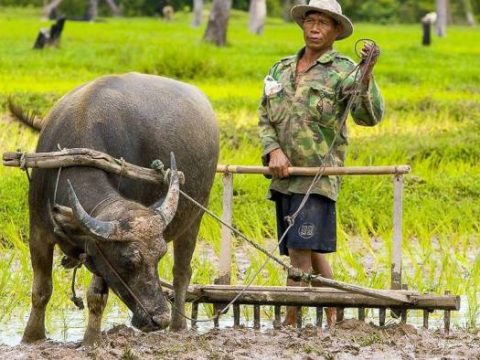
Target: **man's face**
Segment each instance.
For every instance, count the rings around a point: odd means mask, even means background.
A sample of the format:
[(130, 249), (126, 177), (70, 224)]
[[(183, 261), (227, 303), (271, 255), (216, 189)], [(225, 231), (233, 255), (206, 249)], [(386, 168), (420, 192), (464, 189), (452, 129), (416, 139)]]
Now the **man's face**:
[(341, 30), (341, 27), (330, 17), (322, 13), (314, 12), (316, 13), (309, 13), (305, 18), (303, 22), (304, 38), (306, 47), (317, 52), (326, 50), (332, 47), (333, 44)]

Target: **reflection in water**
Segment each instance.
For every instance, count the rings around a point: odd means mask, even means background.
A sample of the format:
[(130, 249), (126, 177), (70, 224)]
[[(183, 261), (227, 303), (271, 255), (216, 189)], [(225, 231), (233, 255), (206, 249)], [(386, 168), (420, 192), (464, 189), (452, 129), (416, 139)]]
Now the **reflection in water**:
[[(81, 311), (69, 309), (64, 311), (50, 311), (49, 317), (46, 319), (48, 332), (47, 336), (53, 340), (67, 342), (82, 340), (86, 325), (87, 310)], [(20, 343), (24, 328), (28, 319), (28, 310), (24, 312), (12, 315), (0, 323), (0, 343), (13, 346)], [(102, 329), (109, 329), (116, 325), (123, 324), (130, 325), (131, 317), (129, 312), (114, 306), (104, 317), (102, 324)], [(468, 319), (467, 312), (468, 306), (466, 297), (462, 296), (461, 301), (461, 310), (452, 312), (452, 325), (463, 328), (467, 326)], [(436, 311), (430, 314), (429, 323), (431, 329), (443, 328), (443, 311)], [(411, 310), (408, 314), (407, 323), (419, 327), (423, 325), (423, 312)], [(251, 311), (242, 311), (241, 324), (247, 327), (253, 327), (252, 306), (244, 306), (243, 308)], [(220, 328), (233, 327), (233, 318), (231, 311), (220, 319)], [(311, 308), (304, 312), (304, 324), (315, 324), (315, 309)], [(367, 309), (366, 322), (378, 323), (378, 309)], [(269, 311), (270, 316), (262, 319), (262, 330), (272, 329), (272, 319), (273, 311)], [(199, 322), (198, 327), (198, 332), (203, 333), (213, 328), (213, 322)], [(358, 314), (356, 309), (345, 309), (345, 318), (357, 318)], [(400, 320), (390, 319), (388, 310), (386, 324), (396, 323)], [(199, 308), (200, 318), (209, 318), (207, 314)]]

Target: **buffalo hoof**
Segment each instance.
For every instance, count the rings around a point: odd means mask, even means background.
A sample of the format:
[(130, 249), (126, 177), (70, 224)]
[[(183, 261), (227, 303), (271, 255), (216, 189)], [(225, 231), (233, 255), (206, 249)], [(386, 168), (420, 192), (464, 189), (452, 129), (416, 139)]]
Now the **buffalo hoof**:
[(86, 332), (85, 330), (84, 337), (82, 342), (82, 346), (89, 347), (95, 347), (101, 344), (102, 340), (101, 332), (97, 329), (91, 329), (87, 327)]
[(168, 327), (170, 324), (170, 316), (167, 314), (164, 314), (160, 315), (156, 315), (152, 318), (154, 322), (160, 329), (164, 329)]
[(23, 343), (28, 344), (40, 341), (48, 340), (47, 339), (45, 335), (45, 331), (30, 331), (26, 329), (21, 341)]
[(186, 321), (185, 319), (180, 319), (176, 321), (174, 319), (170, 325), (170, 330), (174, 332), (180, 332), (186, 330), (187, 330), (187, 326)]

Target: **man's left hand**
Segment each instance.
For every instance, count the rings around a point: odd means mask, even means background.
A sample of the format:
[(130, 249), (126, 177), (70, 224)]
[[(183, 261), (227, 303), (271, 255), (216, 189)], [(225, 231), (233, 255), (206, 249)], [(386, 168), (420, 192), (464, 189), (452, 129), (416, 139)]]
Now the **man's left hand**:
[(364, 77), (364, 84), (368, 84), (370, 80), (374, 65), (376, 64), (377, 60), (380, 55), (380, 48), (374, 44), (370, 42), (366, 42), (364, 46), (361, 51), (362, 63), (366, 61), (371, 53), (371, 57), (368, 65), (364, 67), (365, 76)]

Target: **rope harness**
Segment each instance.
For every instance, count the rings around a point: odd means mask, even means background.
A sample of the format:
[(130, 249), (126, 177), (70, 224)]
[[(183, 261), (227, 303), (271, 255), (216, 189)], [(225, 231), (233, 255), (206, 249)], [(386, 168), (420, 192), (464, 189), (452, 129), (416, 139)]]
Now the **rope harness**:
[[(247, 283), (232, 300), (214, 315), (206, 319), (193, 319), (189, 317), (176, 307), (173, 300), (167, 297), (174, 311), (187, 320), (193, 320), (197, 322), (209, 322), (213, 320), (218, 320), (220, 316), (226, 313), (231, 305), (235, 303), (250, 286), (267, 264), (269, 260), (273, 260), (288, 272), (288, 277), (296, 281), (302, 281), (309, 283), (316, 278), (322, 278), (321, 276), (303, 272), (299, 269), (289, 265), (273, 254), (273, 253), (284, 240), (286, 236), (295, 223), (297, 216), (304, 207), (310, 196), (313, 188), (321, 178), (327, 166), (325, 159), (330, 158), (335, 144), (341, 131), (345, 124), (353, 104), (359, 95), (365, 76), (365, 71), (360, 71), (371, 66), (376, 48), (376, 43), (369, 39), (360, 39), (355, 44), (355, 52), (360, 57), (357, 47), (360, 42), (369, 43), (373, 45), (365, 58), (350, 71), (340, 84), (354, 73), (353, 85), (339, 101), (348, 100), (339, 122), (339, 128), (334, 137), (324, 158), (319, 158), (321, 164), (301, 202), (297, 210), (291, 215), (285, 217), (288, 226), (280, 238), (277, 244), (269, 250), (250, 239), (236, 228), (224, 222), (221, 218), (180, 189), (180, 194), (199, 208), (266, 256), (265, 260)], [(94, 241), (95, 247), (109, 268), (143, 311), (151, 318), (151, 316), (141, 301), (108, 260), (96, 241)], [(74, 269), (71, 288), (72, 294), (71, 299), (79, 309), (83, 309), (83, 302), (75, 293), (75, 280), (76, 272), (86, 260), (86, 254), (81, 254), (80, 262)], [(162, 163), (158, 160), (154, 160), (151, 167), (162, 173), (166, 181), (170, 175), (170, 169), (165, 170)], [(56, 195), (62, 167), (59, 169), (55, 186), (54, 203), (56, 203)], [(23, 155), (20, 168), (25, 171), (30, 179), (25, 163), (25, 159)], [(174, 290), (172, 285), (162, 280), (162, 285)], [(121, 164), (123, 170), (124, 159), (120, 158)]]

